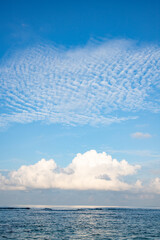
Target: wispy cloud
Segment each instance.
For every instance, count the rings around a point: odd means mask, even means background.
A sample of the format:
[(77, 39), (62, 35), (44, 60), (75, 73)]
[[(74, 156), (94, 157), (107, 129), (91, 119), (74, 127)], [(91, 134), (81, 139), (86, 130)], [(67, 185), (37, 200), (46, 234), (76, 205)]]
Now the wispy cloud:
[(127, 149), (123, 150), (117, 149), (113, 149), (109, 147), (104, 148), (106, 149), (106, 150), (109, 154), (120, 153), (130, 155), (132, 155), (144, 157), (156, 158), (160, 158), (160, 153), (158, 152), (148, 150), (144, 149), (145, 150)]
[[(69, 124), (98, 124), (96, 123), (108, 124), (137, 118), (132, 113), (143, 109), (156, 112), (160, 110), (160, 101), (158, 95), (160, 84), (159, 80), (160, 70), (160, 49), (157, 45), (143, 46), (138, 46), (131, 41), (121, 40), (113, 40), (105, 43), (88, 45), (84, 47), (67, 50), (58, 48), (45, 44), (40, 44), (34, 47), (30, 47), (24, 50), (20, 50), (13, 53), (1, 60), (0, 69), (2, 109), (0, 119), (0, 125), (3, 126), (12, 122), (19, 122), (24, 123), (41, 120), (47, 122), (57, 122)], [(117, 110), (121, 111), (121, 115), (117, 116)]]
[(134, 133), (132, 133), (131, 136), (132, 138), (141, 139), (145, 139), (153, 137), (148, 133), (136, 132)]
[(127, 161), (123, 160), (120, 162), (105, 153), (97, 153), (94, 149), (83, 154), (78, 154), (69, 165), (65, 168), (59, 168), (53, 159), (47, 161), (44, 159), (33, 165), (27, 166), (22, 166), (16, 171), (11, 171), (8, 178), (0, 174), (0, 189), (5, 190), (14, 190), (19, 189), (24, 190), (28, 188), (34, 188), (47, 189), (51, 188), (68, 189), (85, 190), (89, 189), (102, 190), (106, 190), (121, 191), (128, 190), (137, 189), (141, 188), (141, 182), (138, 180), (135, 184), (130, 184), (122, 180), (122, 177), (125, 176), (135, 174), (140, 167), (139, 165), (130, 165)]

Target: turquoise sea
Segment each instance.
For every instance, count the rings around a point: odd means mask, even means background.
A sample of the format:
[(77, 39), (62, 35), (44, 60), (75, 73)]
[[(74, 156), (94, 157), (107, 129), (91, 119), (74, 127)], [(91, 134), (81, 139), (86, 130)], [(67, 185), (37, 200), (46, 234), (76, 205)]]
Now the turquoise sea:
[(126, 208), (96, 207), (35, 207), (7, 207), (3, 208), (0, 208), (0, 239), (12, 239), (16, 240), (29, 239), (50, 239), (64, 240), (71, 239), (93, 239), (120, 240), (124, 239), (131, 240), (129, 239), (144, 240), (142, 239), (160, 240), (160, 209), (134, 209)]

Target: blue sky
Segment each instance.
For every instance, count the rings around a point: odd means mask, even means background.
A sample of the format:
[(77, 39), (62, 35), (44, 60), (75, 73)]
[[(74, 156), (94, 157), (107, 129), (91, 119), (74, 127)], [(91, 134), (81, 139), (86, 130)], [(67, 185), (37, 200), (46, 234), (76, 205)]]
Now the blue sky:
[(1, 81), (0, 138), (0, 172), (0, 192), (1, 196), (0, 205), (25, 204), (73, 204), (137, 206), (159, 206), (160, 180), (160, 72), (160, 5), (159, 1), (63, 1), (10, 1), (6, 0), (0, 2), (0, 77)]

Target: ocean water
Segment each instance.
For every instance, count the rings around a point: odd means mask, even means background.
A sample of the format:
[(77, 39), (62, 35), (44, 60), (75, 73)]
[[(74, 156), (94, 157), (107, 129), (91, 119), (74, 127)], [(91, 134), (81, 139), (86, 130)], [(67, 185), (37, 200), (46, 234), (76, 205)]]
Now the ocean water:
[(55, 207), (49, 208), (32, 208), (0, 208), (0, 239), (12, 239), (16, 240), (29, 239), (55, 239), (59, 240), (64, 239), (64, 240), (71, 239), (102, 239), (110, 240), (135, 239), (139, 240), (148, 239), (154, 240), (155, 239), (160, 240), (160, 209), (140, 209), (118, 208), (80, 208), (76, 207), (56, 208)]

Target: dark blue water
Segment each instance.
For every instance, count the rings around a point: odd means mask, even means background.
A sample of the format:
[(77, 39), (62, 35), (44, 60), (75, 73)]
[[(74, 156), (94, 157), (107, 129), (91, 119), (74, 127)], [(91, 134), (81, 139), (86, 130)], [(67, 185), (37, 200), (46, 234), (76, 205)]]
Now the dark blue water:
[(75, 208), (58, 209), (50, 208), (0, 208), (0, 239), (13, 239), (17, 240), (26, 239), (65, 239), (63, 240), (72, 239), (106, 239), (110, 240), (117, 239), (115, 240), (130, 239), (155, 239), (160, 240), (160, 210), (156, 209), (134, 209), (112, 208), (79, 208), (81, 209)]

